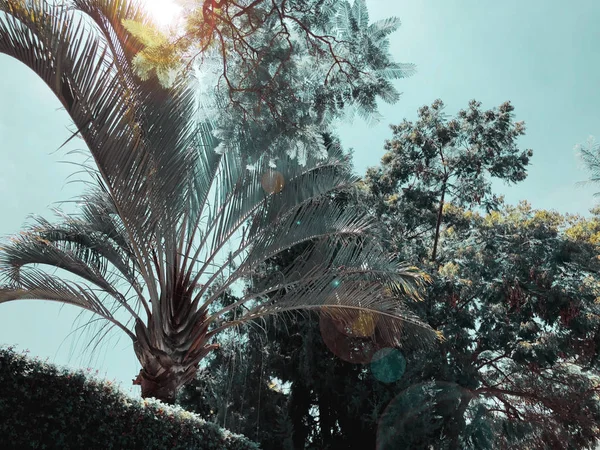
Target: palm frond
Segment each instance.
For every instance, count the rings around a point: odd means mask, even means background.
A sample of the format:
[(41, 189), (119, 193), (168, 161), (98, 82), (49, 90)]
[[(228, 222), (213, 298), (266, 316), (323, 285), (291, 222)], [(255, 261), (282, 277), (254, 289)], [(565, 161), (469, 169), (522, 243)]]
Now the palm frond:
[(33, 231), (29, 231), (13, 237), (10, 243), (3, 246), (0, 258), (0, 269), (9, 282), (20, 283), (20, 274), (23, 267), (29, 265), (46, 265), (55, 267), (65, 270), (94, 284), (99, 288), (108, 292), (114, 291), (111, 284), (105, 277), (106, 273), (105, 261), (97, 254), (90, 253), (86, 256), (82, 250), (77, 254), (68, 250), (58, 243), (44, 239), (41, 235)]
[(215, 141), (212, 134), (212, 125), (203, 122), (199, 124), (195, 137), (194, 147), (198, 154), (195, 167), (192, 168), (193, 172), (190, 181), (191, 185), (190, 190), (188, 211), (189, 217), (188, 223), (190, 228), (188, 231), (190, 234), (198, 228), (200, 218), (204, 211), (212, 188), (218, 175), (224, 156), (214, 151), (218, 144)]
[[(419, 320), (417, 316), (404, 306), (405, 297), (419, 298), (421, 288), (425, 280), (419, 271), (386, 258), (381, 249), (372, 244), (362, 244), (350, 240), (334, 245), (330, 242), (322, 241), (310, 248), (291, 265), (281, 272), (274, 273), (252, 286), (251, 292), (235, 303), (215, 313), (215, 317), (220, 317), (226, 312), (236, 308), (252, 299), (258, 300), (257, 305), (249, 310), (238, 319), (239, 323), (272, 314), (278, 314), (296, 310), (315, 310), (348, 324), (355, 320), (358, 311), (373, 314), (377, 319), (378, 334), (390, 345), (404, 345), (417, 346), (429, 344), (435, 340), (436, 334), (430, 327)], [(219, 325), (227, 328), (235, 323)]]
[(317, 202), (297, 209), (291, 214), (279, 219), (275, 219), (267, 226), (262, 227), (262, 235), (256, 240), (243, 266), (253, 266), (299, 244), (317, 239), (323, 239), (328, 241), (328, 245), (334, 246), (336, 242), (346, 240), (350, 237), (364, 236), (372, 226), (373, 222), (372, 218), (366, 215), (359, 216), (354, 212), (345, 208), (332, 206), (328, 204)]
[[(128, 248), (125, 250), (114, 242), (110, 235), (103, 234), (86, 222), (77, 218), (69, 218), (60, 224), (53, 224), (43, 218), (37, 217), (33, 226), (29, 230), (29, 236), (33, 237), (39, 243), (47, 243), (64, 252), (68, 255), (72, 255), (79, 260), (86, 266), (98, 269), (104, 277), (106, 276), (111, 265), (118, 271), (120, 277), (124, 278), (127, 283), (139, 290), (141, 289), (136, 268), (136, 262)], [(109, 280), (112, 285), (113, 280)]]
[(18, 300), (43, 300), (54, 301), (79, 307), (92, 312), (115, 324), (133, 339), (135, 340), (135, 335), (114, 317), (113, 313), (105, 306), (105, 301), (97, 296), (93, 291), (86, 287), (73, 282), (66, 281), (34, 269), (22, 271), (20, 276), (18, 286), (14, 287), (3, 285), (6, 287), (0, 287), (0, 303)]
[(129, 243), (127, 232), (118, 213), (118, 211), (112, 199), (105, 190), (99, 189), (96, 185), (95, 189), (83, 194), (80, 198), (79, 203), (81, 207), (80, 214), (80, 220), (84, 222), (86, 227), (92, 232), (101, 234), (114, 243), (128, 258), (135, 259), (135, 254)]
[[(134, 245), (142, 248), (137, 250), (144, 254), (144, 245), (157, 229), (165, 229), (180, 218), (186, 204), (185, 198), (191, 175), (189, 168), (194, 167), (197, 153), (191, 150), (194, 128), (191, 118), (195, 103), (193, 93), (181, 83), (166, 94), (156, 96), (160, 89), (146, 89), (121, 82), (115, 55), (111, 55), (106, 36), (89, 30), (83, 17), (79, 17), (68, 9), (41, 0), (28, 2), (27, 7), (14, 7), (19, 3), (12, 0), (0, 0), (0, 11), (5, 13), (0, 25), (0, 51), (16, 58), (28, 65), (45, 81), (64, 105), (87, 144), (104, 182), (118, 209)], [(169, 153), (162, 150), (166, 147), (172, 149)]]
[[(278, 160), (275, 167), (271, 167), (267, 157), (261, 158), (250, 172), (244, 169), (238, 156), (228, 154), (223, 157), (222, 164), (215, 180), (216, 186), (214, 198), (215, 206), (211, 210), (207, 219), (208, 227), (204, 231), (203, 239), (194, 255), (194, 259), (199, 258), (205, 262), (197, 273), (202, 273), (234, 235), (252, 218), (242, 242), (242, 250), (247, 250), (252, 243), (267, 232), (269, 224), (274, 224), (276, 218), (289, 220), (302, 205), (323, 195), (351, 186), (357, 180), (348, 170), (348, 161), (340, 155), (340, 150), (332, 147), (329, 156), (323, 160), (312, 156), (307, 159), (305, 167), (288, 157)], [(269, 186), (274, 180), (275, 186)]]
[(143, 10), (141, 2), (137, 2), (117, 0), (72, 0), (74, 7), (91, 18), (102, 31), (103, 35), (108, 37), (108, 42), (121, 70), (121, 74), (128, 83), (135, 84), (132, 62), (136, 54), (143, 49), (143, 44), (133, 37), (123, 25), (123, 21), (130, 20), (141, 23), (146, 23), (149, 19)]
[[(113, 299), (119, 305), (125, 308), (132, 316), (138, 318), (137, 314), (128, 301), (115, 287), (119, 280), (110, 276), (109, 266), (110, 260), (95, 248), (85, 245), (94, 242), (92, 237), (84, 240), (70, 239), (60, 239), (63, 235), (63, 231), (55, 227), (51, 228), (36, 227), (12, 238), (9, 244), (4, 245), (0, 254), (0, 272), (2, 279), (2, 284), (17, 286), (25, 286), (23, 279), (42, 272), (28, 272), (29, 267), (47, 266), (64, 270), (90, 283)], [(109, 249), (105, 247), (105, 251), (111, 257), (116, 257), (115, 253), (111, 254)], [(135, 279), (133, 279), (137, 292), (141, 291)]]

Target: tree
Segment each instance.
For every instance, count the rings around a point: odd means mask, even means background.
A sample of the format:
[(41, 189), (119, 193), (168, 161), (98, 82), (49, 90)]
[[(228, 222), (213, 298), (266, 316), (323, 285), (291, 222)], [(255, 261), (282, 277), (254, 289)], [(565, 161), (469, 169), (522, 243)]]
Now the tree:
[(598, 368), (594, 354), (599, 350), (597, 338), (600, 327), (600, 310), (596, 304), (598, 246), (584, 239), (580, 230), (597, 226), (597, 219), (590, 221), (545, 211), (535, 211), (526, 203), (484, 216), (463, 210), (465, 222), (446, 231), (439, 269), (426, 306), (428, 323), (439, 328), (446, 338), (439, 358), (429, 367), (424, 366), (422, 377), (449, 383), (455, 395), (455, 404), (441, 426), (450, 448), (561, 448), (593, 448), (600, 414)]
[(127, 21), (124, 26), (145, 44), (133, 59), (136, 72), (144, 79), (158, 78), (166, 86), (180, 70), (202, 75), (211, 88), (202, 99), (203, 104), (213, 106), (206, 116), (217, 116), (215, 121), (223, 147), (238, 148), (242, 142), (246, 154), (255, 157), (269, 147), (273, 157), (288, 153), (296, 154), (301, 162), (307, 152), (324, 152), (321, 134), (327, 130), (333, 119), (351, 111), (368, 120), (377, 119), (377, 98), (392, 104), (399, 99), (399, 93), (390, 81), (414, 74), (414, 65), (395, 62), (389, 52), (388, 36), (399, 27), (400, 21), (393, 17), (370, 24), (365, 0), (355, 0), (352, 5), (344, 0), (259, 0), (248, 2), (203, 0), (187, 2), (184, 25), (168, 34), (152, 25), (149, 21)]
[[(575, 150), (584, 166), (585, 170), (589, 172), (590, 178), (587, 182), (583, 180), (582, 185), (588, 182), (597, 184), (600, 180), (600, 146), (597, 142), (594, 136), (590, 136), (584, 144), (579, 144), (575, 146)], [(600, 194), (596, 193), (597, 197)]]
[[(430, 404), (422, 410), (429, 425), (423, 430), (433, 447), (452, 448), (588, 448), (593, 445), (598, 422), (598, 366), (593, 363), (599, 327), (596, 296), (598, 246), (594, 241), (597, 219), (590, 220), (544, 211), (534, 211), (525, 203), (516, 208), (502, 206), (502, 200), (491, 192), (489, 181), (483, 178), (484, 169), (513, 183), (524, 178), (531, 151), (519, 152), (513, 140), (524, 131), (522, 123), (511, 124), (511, 105), (503, 104), (498, 127), (479, 123), (471, 136), (479, 152), (458, 153), (453, 160), (439, 158), (435, 166), (424, 154), (428, 135), (405, 124), (399, 131), (400, 139), (386, 143), (389, 152), (382, 160), (382, 168), (368, 171), (365, 189), (373, 194), (373, 208), (388, 228), (387, 236), (394, 249), (428, 270), (433, 280), (419, 314), (447, 338), (438, 349), (423, 356), (421, 366), (415, 359), (414, 377), (404, 379), (402, 394), (390, 404), (384, 418), (398, 416), (412, 424), (416, 417), (406, 414), (406, 404)], [(463, 130), (487, 117), (494, 124), (494, 112), (479, 113), (477, 103), (471, 102), (470, 112), (459, 112)], [(391, 447), (411, 444), (400, 435), (402, 427), (397, 435), (388, 436)], [(453, 167), (456, 182), (445, 188), (443, 183), (452, 172), (447, 167)], [(474, 208), (480, 201), (489, 213), (482, 217)], [(456, 189), (450, 204), (443, 196), (449, 187)], [(438, 422), (430, 421), (433, 411), (445, 404), (445, 412), (437, 410)], [(425, 120), (433, 114), (424, 107), (419, 115)], [(394, 245), (400, 235), (409, 248)], [(492, 151), (486, 154), (480, 143), (485, 141)], [(590, 400), (575, 404), (573, 395)], [(420, 142), (415, 152), (411, 142), (415, 139)], [(505, 155), (497, 148), (509, 144)], [(429, 388), (413, 389), (424, 384)], [(494, 137), (500, 141), (492, 146)]]
[[(498, 205), (498, 198), (491, 192), (491, 176), (509, 183), (521, 182), (526, 176), (526, 168), (533, 153), (529, 150), (521, 151), (516, 144), (516, 140), (525, 130), (523, 122), (514, 122), (512, 113), (514, 108), (509, 102), (505, 102), (497, 109), (482, 111), (480, 102), (474, 100), (469, 103), (468, 109), (459, 111), (455, 119), (448, 120), (443, 113), (444, 103), (437, 99), (431, 106), (424, 106), (418, 110), (418, 119), (415, 123), (405, 120), (397, 126), (391, 126), (394, 137), (385, 144), (386, 153), (382, 159), (382, 167), (368, 171), (366, 178), (372, 193), (376, 196), (385, 197), (392, 209), (395, 205), (402, 206), (402, 227), (394, 227), (399, 247), (403, 241), (434, 231), (431, 253), (431, 260), (436, 260), (444, 207), (445, 203), (453, 203), (459, 206), (483, 205), (489, 211)], [(385, 210), (387, 206), (380, 203), (379, 210)]]
[[(598, 304), (598, 262), (600, 234), (598, 211), (589, 219), (533, 209), (525, 202), (516, 207), (507, 206), (492, 192), (488, 192), (490, 213), (483, 213), (468, 196), (444, 202), (437, 259), (430, 261), (440, 195), (439, 187), (420, 191), (430, 209), (420, 215), (416, 197), (405, 194), (414, 179), (404, 175), (400, 169), (419, 165), (421, 153), (409, 153), (392, 168), (387, 154), (380, 168), (368, 172), (359, 201), (367, 204), (385, 230), (378, 230), (383, 245), (425, 269), (432, 279), (423, 302), (414, 304), (415, 312), (446, 337), (438, 347), (422, 351), (403, 351), (404, 358), (382, 362), (396, 371), (395, 377), (383, 377), (378, 366), (345, 361), (331, 352), (317, 322), (300, 318), (287, 327), (269, 327), (265, 346), (241, 347), (247, 359), (237, 367), (257, 367), (263, 354), (269, 354), (264, 367), (265, 377), (291, 383), (287, 397), (287, 421), (293, 426), (294, 448), (355, 448), (356, 442), (369, 442), (368, 448), (507, 448), (594, 448), (600, 419), (599, 392), (600, 311)], [(294, 259), (294, 250), (279, 255), (273, 263), (285, 266), (285, 258)], [(445, 167), (440, 163), (431, 178), (440, 179)], [(516, 157), (514, 170), (525, 170), (525, 163)], [(486, 167), (486, 153), (479, 153), (482, 167)], [(232, 396), (244, 395), (234, 385)], [(388, 175), (385, 182), (372, 174)], [(278, 397), (267, 410), (282, 401)], [(259, 384), (256, 377), (245, 382)], [(264, 438), (248, 433), (262, 443)], [(418, 236), (413, 230), (427, 231)], [(270, 399), (264, 395), (262, 405)]]
[[(138, 80), (133, 71), (133, 59), (143, 45), (122, 25), (126, 21), (143, 19), (138, 8), (120, 0), (74, 0), (69, 8), (41, 1), (0, 0), (0, 51), (23, 62), (42, 78), (62, 103), (89, 149), (93, 165), (87, 169), (97, 181), (81, 199), (81, 214), (52, 223), (38, 217), (33, 225), (4, 244), (0, 253), (0, 302), (38, 298), (72, 305), (94, 313), (129, 335), (142, 368), (135, 382), (141, 384), (142, 395), (172, 402), (179, 387), (194, 378), (199, 362), (218, 346), (215, 335), (249, 320), (300, 309), (317, 310), (342, 322), (354, 319), (354, 310), (369, 311), (378, 316), (377, 336), (384, 341), (419, 345), (435, 334), (412, 315), (402, 304), (400, 296), (417, 296), (421, 280), (418, 271), (386, 257), (375, 241), (367, 239), (373, 221), (356, 211), (343, 211), (327, 200), (327, 196), (356, 182), (341, 151), (332, 146), (323, 160), (308, 156), (303, 167), (290, 158), (259, 158), (250, 169), (239, 152), (218, 153), (210, 125), (196, 121), (194, 95), (184, 77), (168, 89), (151, 80)], [(319, 242), (278, 275), (250, 285), (235, 303), (215, 309), (218, 298), (240, 280), (251, 276), (263, 263), (292, 245), (315, 239)], [(57, 275), (46, 268), (61, 270)]]

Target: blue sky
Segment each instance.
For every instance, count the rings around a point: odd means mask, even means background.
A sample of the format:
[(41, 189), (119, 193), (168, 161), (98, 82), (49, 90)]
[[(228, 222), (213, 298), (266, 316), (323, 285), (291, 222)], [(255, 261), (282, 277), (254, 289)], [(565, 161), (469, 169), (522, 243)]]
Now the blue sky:
[(402, 19), (402, 26), (391, 38), (391, 51), (398, 61), (416, 63), (418, 72), (413, 77), (399, 81), (398, 86), (403, 95), (396, 105), (384, 105), (380, 110), (386, 118), (378, 125), (371, 128), (357, 120), (351, 126), (347, 125), (340, 130), (343, 145), (355, 148), (355, 166), (360, 174), (367, 166), (375, 165), (383, 154), (383, 141), (391, 137), (388, 123), (398, 123), (404, 118), (415, 120), (418, 108), (440, 97), (446, 105), (446, 112), (453, 115), (472, 99), (480, 100), (485, 108), (492, 108), (509, 99), (515, 107), (515, 119), (526, 121), (527, 135), (519, 141), (524, 148), (532, 148), (535, 152), (526, 182), (509, 188), (499, 183), (498, 187), (510, 204), (526, 198), (536, 207), (583, 214), (594, 204), (593, 187), (579, 188), (574, 184), (587, 176), (579, 167), (572, 147), (592, 135), (600, 136), (600, 53), (600, 2), (594, 0), (570, 2), (542, 0), (506, 0), (501, 2), (466, 0), (428, 0), (410, 1), (368, 0), (371, 21), (393, 15)]
[[(587, 177), (580, 167), (572, 147), (592, 135), (600, 136), (600, 26), (600, 1), (580, 0), (572, 5), (562, 1), (536, 0), (506, 0), (502, 2), (466, 0), (367, 0), (372, 21), (394, 15), (403, 20), (402, 28), (391, 37), (391, 51), (398, 61), (416, 63), (418, 71), (414, 77), (397, 82), (403, 95), (398, 104), (380, 108), (384, 118), (379, 125), (369, 127), (357, 119), (353, 124), (345, 124), (338, 130), (344, 146), (354, 148), (357, 173), (362, 174), (366, 167), (376, 165), (383, 154), (383, 142), (392, 135), (387, 125), (406, 119), (415, 119), (417, 108), (440, 97), (446, 103), (448, 114), (453, 114), (474, 98), (489, 108), (508, 100), (512, 101), (517, 119), (526, 121), (527, 135), (519, 141), (523, 148), (533, 148), (534, 154), (527, 181), (513, 187), (497, 186), (511, 204), (526, 198), (536, 207), (583, 214), (594, 204), (594, 187), (575, 187), (576, 183)], [(68, 184), (67, 178), (78, 168), (57, 162), (66, 159), (65, 151), (83, 147), (76, 141), (60, 151), (54, 152), (69, 136), (69, 119), (49, 90), (28, 69), (5, 56), (0, 58), (0, 236), (17, 233), (31, 213), (51, 216), (50, 209), (59, 201), (71, 199), (83, 190), (79, 183)], [(128, 392), (139, 367), (127, 338), (107, 342), (93, 360), (72, 345), (78, 341), (85, 343), (85, 335), (78, 334), (68, 337), (78, 312), (72, 308), (36, 301), (0, 305), (0, 344), (15, 344), (21, 349), (30, 349), (31, 354), (61, 364), (98, 369), (102, 376), (121, 381)]]

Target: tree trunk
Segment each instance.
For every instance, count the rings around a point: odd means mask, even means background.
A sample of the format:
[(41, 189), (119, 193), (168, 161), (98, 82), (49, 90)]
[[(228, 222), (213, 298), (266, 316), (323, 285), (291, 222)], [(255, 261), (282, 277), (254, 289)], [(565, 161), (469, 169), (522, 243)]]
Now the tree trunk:
[(292, 438), (293, 444), (295, 450), (304, 450), (309, 432), (309, 427), (307, 423), (311, 404), (310, 392), (307, 387), (298, 382), (293, 382), (291, 389), (291, 393), (289, 410), (293, 428), (293, 434)]
[(436, 228), (434, 241), (432, 254), (431, 261), (435, 261), (437, 257), (437, 250), (439, 238), (442, 219), (444, 202), (445, 198), (446, 186), (446, 179), (442, 189), (442, 193), (439, 206), (436, 224)]
[(335, 420), (331, 413), (331, 407), (333, 399), (326, 393), (320, 391), (319, 400), (319, 425), (321, 434), (322, 446), (327, 449), (332, 448), (332, 434), (335, 424)]
[(363, 421), (360, 417), (348, 412), (343, 411), (337, 418), (340, 428), (340, 432), (336, 439), (337, 447), (335, 446), (332, 448), (339, 448), (343, 449), (352, 448), (360, 442), (361, 447), (359, 448), (370, 449), (376, 449), (376, 427), (372, 427), (367, 423)]
[(451, 427), (449, 431), (448, 435), (450, 439), (450, 444), (449, 449), (454, 450), (461, 450), (460, 443), (459, 439), (461, 434), (464, 430), (466, 425), (465, 417), (465, 413), (468, 406), (470, 402), (472, 397), (464, 392), (460, 403), (451, 421)]
[(167, 404), (174, 404), (179, 388), (181, 387), (175, 374), (166, 372), (158, 377), (152, 377), (145, 373), (143, 368), (134, 382), (134, 385), (137, 384), (141, 385), (141, 392), (142, 398), (155, 398)]
[(134, 344), (134, 350), (142, 368), (132, 384), (141, 386), (143, 399), (152, 397), (169, 404), (174, 403), (179, 389), (194, 378), (200, 362), (208, 353), (218, 348), (218, 344), (207, 344), (207, 336), (208, 325), (200, 320), (198, 326), (189, 328), (189, 332), (178, 335), (168, 335), (161, 329), (157, 332), (153, 332), (156, 328), (153, 323), (147, 328), (137, 320), (136, 325), (136, 335), (138, 339)]
[(142, 369), (132, 384), (141, 386), (141, 394), (142, 398), (155, 398), (167, 404), (174, 404), (179, 390), (183, 386), (193, 379), (196, 373), (198, 365), (194, 367), (190, 367), (185, 370), (177, 370), (173, 367), (165, 370), (157, 376), (153, 375)]

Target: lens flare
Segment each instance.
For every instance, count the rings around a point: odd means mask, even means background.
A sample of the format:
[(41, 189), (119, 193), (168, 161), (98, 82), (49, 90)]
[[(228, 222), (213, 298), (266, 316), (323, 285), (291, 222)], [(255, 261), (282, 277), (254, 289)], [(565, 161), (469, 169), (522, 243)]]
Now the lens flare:
[(324, 342), (328, 349), (335, 355), (344, 361), (356, 364), (367, 364), (371, 362), (374, 355), (380, 347), (374, 340), (367, 338), (354, 337), (347, 334), (347, 324), (344, 324), (341, 320), (333, 318), (326, 314), (322, 314), (319, 322), (321, 335)]
[(149, 14), (154, 22), (161, 27), (167, 27), (174, 24), (176, 20), (182, 14), (182, 7), (174, 0), (144, 0), (144, 8)]
[(366, 311), (358, 311), (358, 317), (351, 323), (349, 331), (350, 335), (357, 337), (369, 337), (374, 335), (378, 319), (378, 315), (374, 313)]
[(370, 367), (372, 375), (378, 380), (384, 383), (393, 383), (401, 379), (406, 369), (406, 360), (399, 350), (392, 348), (383, 348), (374, 354)]
[(275, 194), (279, 193), (283, 190), (285, 183), (285, 178), (280, 172), (276, 171), (269, 171), (262, 176), (261, 183), (262, 187), (265, 192), (269, 194)]

